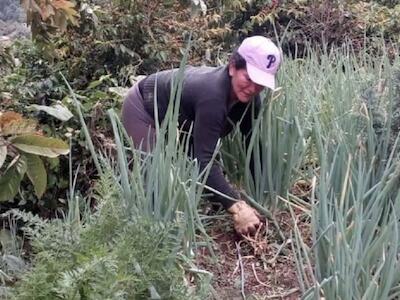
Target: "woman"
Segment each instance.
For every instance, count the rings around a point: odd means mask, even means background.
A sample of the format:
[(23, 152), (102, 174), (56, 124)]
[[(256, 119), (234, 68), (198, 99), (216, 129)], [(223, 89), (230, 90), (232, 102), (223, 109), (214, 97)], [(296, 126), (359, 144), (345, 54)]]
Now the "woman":
[[(275, 89), (275, 77), (281, 61), (281, 52), (272, 41), (262, 36), (254, 36), (245, 39), (231, 57), (228, 65), (220, 67), (195, 67), (187, 66), (184, 71), (183, 86), (180, 105), (179, 124), (184, 130), (188, 130), (192, 124), (193, 155), (198, 159), (201, 169), (205, 168), (213, 155), (218, 139), (227, 135), (233, 128), (233, 124), (239, 122), (242, 133), (248, 136), (251, 130), (252, 118), (252, 112), (257, 111), (260, 105), (259, 93), (266, 87)], [(128, 133), (132, 138), (135, 146), (150, 151), (155, 140), (154, 107), (154, 93), (156, 84), (158, 115), (159, 123), (164, 119), (168, 105), (172, 81), (178, 70), (174, 69), (156, 73), (148, 76), (133, 86), (130, 90), (124, 102), (122, 112), (123, 123)], [(240, 194), (226, 180), (220, 167), (215, 162), (211, 168), (207, 182), (208, 186), (236, 200), (236, 202), (219, 195), (214, 196), (233, 217), (235, 230), (241, 234), (253, 233), (260, 224), (260, 219), (258, 213), (244, 201), (240, 199)], [(253, 104), (255, 109), (250, 108)]]

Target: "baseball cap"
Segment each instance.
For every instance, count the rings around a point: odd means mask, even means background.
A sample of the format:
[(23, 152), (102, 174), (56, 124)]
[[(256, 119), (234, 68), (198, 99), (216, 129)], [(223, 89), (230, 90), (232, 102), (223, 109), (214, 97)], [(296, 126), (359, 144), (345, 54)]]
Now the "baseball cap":
[(252, 81), (260, 85), (273, 89), (275, 89), (275, 77), (280, 65), (282, 57), (281, 50), (268, 38), (261, 36), (252, 36), (243, 40), (237, 51), (243, 57), (246, 62), (246, 68), (249, 76)]

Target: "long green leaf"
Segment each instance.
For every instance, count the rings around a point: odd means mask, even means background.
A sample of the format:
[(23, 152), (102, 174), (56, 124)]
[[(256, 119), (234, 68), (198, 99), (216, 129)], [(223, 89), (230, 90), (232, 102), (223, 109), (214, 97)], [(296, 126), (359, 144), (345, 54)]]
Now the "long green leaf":
[(103, 172), (98, 159), (90, 134), (85, 122), (81, 108), (81, 104), (78, 100), (75, 94), (70, 85), (62, 73), (60, 73), (60, 74), (68, 88), (77, 110), (79, 118), (86, 140), (89, 150), (91, 154), (98, 173), (101, 174)]

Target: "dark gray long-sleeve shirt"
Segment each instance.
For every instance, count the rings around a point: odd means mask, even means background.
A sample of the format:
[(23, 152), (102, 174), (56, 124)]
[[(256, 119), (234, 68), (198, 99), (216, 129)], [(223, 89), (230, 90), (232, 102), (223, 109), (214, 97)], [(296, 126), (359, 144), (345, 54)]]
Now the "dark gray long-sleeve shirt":
[[(242, 119), (240, 126), (242, 133), (246, 135), (250, 132), (252, 123), (252, 109), (249, 105), (254, 104), (256, 114), (260, 105), (260, 98), (256, 97), (247, 104), (239, 102), (234, 104), (231, 100), (231, 79), (228, 72), (228, 67), (195, 67), (187, 66), (184, 72), (183, 86), (180, 105), (179, 124), (183, 129), (187, 129), (192, 125), (193, 156), (198, 159), (201, 169), (204, 169), (212, 158), (218, 139), (225, 136), (233, 129), (233, 125)], [(145, 109), (150, 115), (154, 117), (154, 87), (157, 82), (156, 94), (158, 110), (158, 115), (160, 122), (164, 119), (170, 98), (171, 88), (174, 77), (177, 73), (177, 68), (160, 72), (150, 75), (139, 83), (139, 88), (143, 96)], [(220, 166), (214, 163), (208, 176), (207, 185), (233, 198), (237, 199), (241, 196), (226, 180)], [(233, 203), (225, 198), (217, 196), (218, 200), (227, 208)]]

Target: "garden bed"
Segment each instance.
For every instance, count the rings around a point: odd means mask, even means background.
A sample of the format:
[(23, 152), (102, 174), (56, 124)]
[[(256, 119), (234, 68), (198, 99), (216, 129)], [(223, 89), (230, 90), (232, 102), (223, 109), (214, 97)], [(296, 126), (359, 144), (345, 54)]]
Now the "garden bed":
[[(207, 232), (214, 242), (212, 247), (216, 257), (213, 257), (207, 247), (199, 248), (197, 262), (198, 266), (214, 274), (212, 284), (214, 291), (214, 298), (219, 299), (242, 299), (244, 294), (251, 299), (297, 299), (301, 296), (296, 267), (296, 262), (293, 252), (293, 241), (289, 238), (285, 241), (281, 241), (272, 223), (264, 222), (262, 227), (253, 236), (241, 237), (235, 233), (230, 218), (226, 217), (213, 221)], [(291, 237), (293, 230), (293, 219), (288, 211), (282, 210), (275, 215), (281, 230), (286, 237)], [(310, 224), (302, 211), (296, 211), (297, 225), (300, 230), (305, 241), (311, 245), (311, 237)]]

